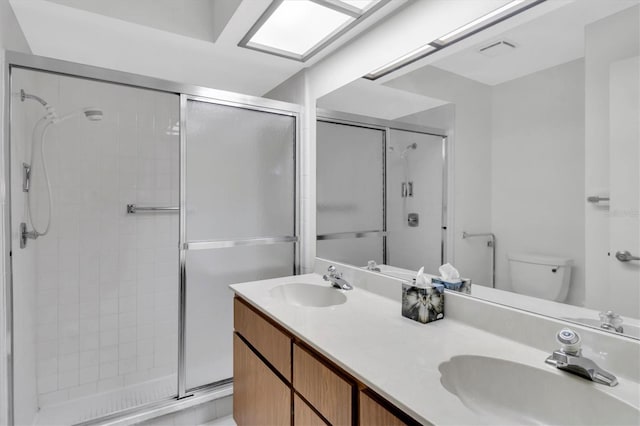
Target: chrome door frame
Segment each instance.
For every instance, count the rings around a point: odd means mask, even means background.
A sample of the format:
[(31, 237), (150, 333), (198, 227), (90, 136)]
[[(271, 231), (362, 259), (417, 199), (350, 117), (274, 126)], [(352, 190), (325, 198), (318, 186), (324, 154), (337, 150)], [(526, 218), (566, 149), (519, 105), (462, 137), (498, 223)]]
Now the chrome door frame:
[[(0, 308), (0, 313), (4, 318), (6, 327), (0, 331), (7, 346), (6, 352), (0, 355), (1, 370), (6, 370), (7, 420), (10, 425), (14, 423), (13, 342), (13, 286), (12, 261), (11, 197), (11, 160), (10, 156), (11, 126), (11, 74), (14, 69), (22, 69), (49, 73), (142, 89), (148, 89), (180, 96), (180, 103), (185, 96), (212, 100), (219, 103), (295, 116), (295, 199), (294, 230), (297, 241), (294, 245), (294, 272), (299, 274), (300, 266), (300, 236), (301, 181), (300, 132), (302, 107), (296, 104), (184, 83), (78, 63), (12, 51), (4, 51), (4, 77), (2, 82), (5, 94), (4, 105), (4, 128), (2, 144), (4, 188), (0, 188), (4, 193), (5, 201), (1, 208), (3, 230), (2, 251), (3, 279), (0, 283), (0, 291), (4, 293), (5, 303)], [(180, 355), (184, 346), (184, 333), (179, 329), (179, 354), (178, 377), (177, 395), (179, 399), (187, 395), (184, 385), (184, 373), (180, 378), (180, 370), (185, 371), (184, 358), (184, 354)], [(179, 310), (181, 318), (186, 311), (183, 289), (180, 283), (180, 303)], [(183, 205), (183, 178), (180, 184), (181, 208)], [(181, 147), (184, 132), (181, 127), (180, 131)], [(228, 385), (230, 381), (221, 381), (219, 385)], [(206, 386), (192, 391), (205, 390)], [(181, 150), (180, 157), (182, 162), (183, 154)], [(181, 280), (183, 271), (181, 267), (180, 274)], [(139, 411), (146, 410), (144, 405)], [(181, 227), (183, 212), (181, 211)]]
[[(186, 382), (186, 317), (187, 273), (186, 258), (188, 250), (203, 250), (245, 246), (252, 246), (288, 243), (293, 243), (294, 257), (293, 274), (299, 273), (300, 265), (300, 246), (299, 241), (300, 229), (298, 221), (301, 198), (299, 194), (300, 182), (299, 151), (299, 143), (300, 115), (299, 111), (293, 111), (234, 100), (214, 98), (184, 94), (180, 94), (180, 207), (179, 211), (180, 233), (179, 242), (180, 258), (180, 298), (181, 302), (179, 312), (178, 399), (189, 397), (194, 389), (187, 389)], [(187, 115), (187, 105), (189, 101), (201, 102), (293, 117), (294, 121), (294, 189), (293, 193), (294, 219), (293, 235), (264, 236), (252, 238), (246, 238), (200, 241), (188, 241), (186, 231), (186, 214), (187, 128), (188, 124)]]

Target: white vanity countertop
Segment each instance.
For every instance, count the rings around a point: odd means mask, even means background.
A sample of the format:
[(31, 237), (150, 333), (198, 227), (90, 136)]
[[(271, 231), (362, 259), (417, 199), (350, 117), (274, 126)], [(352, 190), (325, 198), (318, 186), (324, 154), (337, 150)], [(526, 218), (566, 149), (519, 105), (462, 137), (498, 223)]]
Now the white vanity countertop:
[[(501, 337), (446, 317), (446, 302), (444, 320), (423, 324), (401, 317), (400, 303), (358, 288), (345, 292), (348, 301), (340, 305), (317, 308), (292, 305), (270, 296), (270, 290), (279, 285), (290, 283), (304, 283), (329, 286), (318, 273), (237, 284), (229, 286), (241, 297), (385, 398), (422, 423), (441, 425), (466, 425), (495, 424), (495, 419), (486, 419), (466, 407), (457, 397), (446, 390), (440, 382), (441, 375), (438, 366), (455, 355), (478, 355), (503, 359), (528, 365), (555, 374), (566, 376), (567, 380), (585, 380), (547, 366), (544, 361), (549, 354), (534, 348)], [(638, 405), (638, 384), (621, 379), (618, 386), (611, 388), (587, 382), (588, 385), (601, 386), (603, 391), (634, 405)]]

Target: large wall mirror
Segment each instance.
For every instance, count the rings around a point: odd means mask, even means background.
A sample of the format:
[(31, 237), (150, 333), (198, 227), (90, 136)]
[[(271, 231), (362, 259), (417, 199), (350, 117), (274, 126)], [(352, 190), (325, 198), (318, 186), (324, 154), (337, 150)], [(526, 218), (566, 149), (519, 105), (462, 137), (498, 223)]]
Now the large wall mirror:
[(535, 7), (376, 80), (362, 78), (318, 99), (317, 148), (317, 256), (365, 267), (374, 260), (379, 271), (408, 279), (420, 268), (437, 276), (440, 264), (448, 261), (473, 282), (472, 296), (640, 338), (640, 91), (640, 0), (588, 0), (580, 1), (556, 1), (541, 14)]

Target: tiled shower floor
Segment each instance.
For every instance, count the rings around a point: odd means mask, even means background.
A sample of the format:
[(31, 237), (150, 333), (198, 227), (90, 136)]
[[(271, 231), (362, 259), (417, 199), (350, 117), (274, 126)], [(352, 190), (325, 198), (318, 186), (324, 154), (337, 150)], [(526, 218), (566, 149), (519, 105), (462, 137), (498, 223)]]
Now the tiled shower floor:
[(41, 408), (36, 418), (34, 426), (45, 426), (70, 425), (83, 422), (122, 410), (168, 398), (176, 393), (176, 376), (168, 376), (163, 378), (115, 390), (88, 396)]

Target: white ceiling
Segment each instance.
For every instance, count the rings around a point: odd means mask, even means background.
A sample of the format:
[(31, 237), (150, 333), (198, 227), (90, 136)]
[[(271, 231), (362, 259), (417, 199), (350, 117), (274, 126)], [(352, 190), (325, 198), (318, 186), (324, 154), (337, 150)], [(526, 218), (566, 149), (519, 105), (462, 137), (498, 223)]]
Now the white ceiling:
[(339, 111), (371, 117), (389, 120), (393, 120), (442, 105), (447, 102), (378, 84), (373, 81), (363, 79), (359, 79), (343, 87), (318, 99), (317, 106), (324, 109)]
[(211, 42), (215, 42), (217, 38), (240, 4), (242, 0), (182, 0), (178, 1), (174, 0), (112, 0), (108, 1), (100, 0), (47, 0), (54, 3), (79, 9), (178, 34)]
[[(495, 85), (583, 57), (584, 53), (584, 26), (632, 6), (639, 4), (640, 0), (578, 0), (554, 10), (524, 24), (488, 38), (482, 36), (482, 32), (474, 37), (474, 43), (471, 47), (434, 62), (433, 66), (440, 68), (488, 85)], [(477, 50), (491, 43), (503, 39), (515, 43), (518, 47), (500, 56), (490, 57), (480, 54)]]
[(272, 1), (270, 0), (37, 0), (9, 0), (33, 54), (176, 81), (258, 96), (263, 95), (305, 67), (311, 66), (394, 10), (402, 5), (405, 1), (391, 1), (320, 53), (304, 63), (236, 46)]

